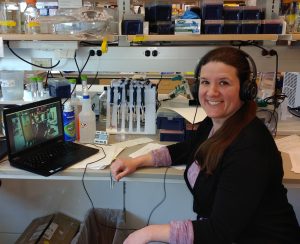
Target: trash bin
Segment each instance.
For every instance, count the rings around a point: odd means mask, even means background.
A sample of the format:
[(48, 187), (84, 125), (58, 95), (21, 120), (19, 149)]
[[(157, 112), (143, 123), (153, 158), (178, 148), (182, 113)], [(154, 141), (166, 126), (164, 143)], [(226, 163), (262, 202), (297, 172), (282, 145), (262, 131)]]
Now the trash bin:
[(79, 231), (70, 244), (122, 244), (126, 238), (129, 234), (129, 231), (125, 230), (120, 227), (124, 222), (124, 213), (122, 210), (114, 209), (104, 209), (97, 208), (93, 209), (90, 209), (86, 215), (84, 220), (81, 224)]

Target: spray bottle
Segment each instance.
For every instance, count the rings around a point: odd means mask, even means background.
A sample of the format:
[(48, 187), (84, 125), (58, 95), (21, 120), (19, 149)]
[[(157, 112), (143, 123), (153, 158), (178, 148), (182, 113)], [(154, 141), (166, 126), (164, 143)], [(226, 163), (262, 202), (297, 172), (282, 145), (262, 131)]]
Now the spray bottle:
[(64, 131), (64, 135), (65, 141), (75, 141), (76, 137), (75, 121), (75, 117), (74, 110), (70, 102), (68, 100), (64, 105), (63, 115)]

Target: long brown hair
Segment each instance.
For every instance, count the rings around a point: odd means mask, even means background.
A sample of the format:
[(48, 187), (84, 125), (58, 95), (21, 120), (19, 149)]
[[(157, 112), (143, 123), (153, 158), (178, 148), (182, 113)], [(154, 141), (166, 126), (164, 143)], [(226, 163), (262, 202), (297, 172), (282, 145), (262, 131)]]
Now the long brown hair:
[[(212, 174), (220, 161), (225, 151), (238, 135), (243, 128), (256, 116), (256, 103), (253, 101), (246, 101), (236, 113), (226, 120), (220, 129), (211, 137), (199, 146), (195, 153), (195, 158), (199, 163), (202, 169), (208, 174)], [(200, 69), (204, 65), (210, 62), (221, 62), (235, 68), (240, 82), (240, 87), (242, 87), (243, 83), (250, 79), (251, 71), (248, 61), (244, 53), (238, 49), (231, 47), (220, 47), (209, 52), (200, 60)]]

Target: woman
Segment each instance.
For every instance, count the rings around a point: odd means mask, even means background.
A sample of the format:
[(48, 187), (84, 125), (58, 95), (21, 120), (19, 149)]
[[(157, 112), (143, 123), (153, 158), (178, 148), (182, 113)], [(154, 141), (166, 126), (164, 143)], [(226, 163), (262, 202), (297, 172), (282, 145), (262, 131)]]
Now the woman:
[(199, 100), (208, 117), (200, 123), (195, 136), (191, 140), (161, 148), (150, 153), (133, 159), (117, 159), (111, 166), (112, 175), (117, 180), (133, 172), (139, 167), (152, 166), (162, 166), (183, 164), (187, 165), (184, 175), (187, 185), (193, 195), (194, 201), (193, 209), (197, 216), (197, 220), (173, 221), (169, 224), (148, 226), (131, 234), (124, 243), (128, 244), (146, 243), (152, 241), (160, 241), (172, 243), (265, 243), (300, 243), (299, 228), (292, 206), (288, 202), (285, 189), (282, 183), (283, 172), (281, 156), (271, 135), (266, 127), (256, 116), (256, 106), (254, 100), (245, 98), (241, 95), (246, 83), (249, 82), (251, 70), (246, 54), (238, 49), (230, 47), (222, 47), (213, 50), (206, 54), (200, 61), (200, 69)]

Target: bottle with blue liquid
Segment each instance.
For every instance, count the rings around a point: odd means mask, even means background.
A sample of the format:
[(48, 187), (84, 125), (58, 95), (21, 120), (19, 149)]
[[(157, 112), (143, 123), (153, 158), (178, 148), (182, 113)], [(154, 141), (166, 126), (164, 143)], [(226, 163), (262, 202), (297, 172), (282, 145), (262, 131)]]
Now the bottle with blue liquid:
[(63, 115), (64, 131), (64, 135), (65, 141), (75, 141), (76, 139), (76, 132), (75, 117), (75, 113), (73, 108), (70, 102), (68, 100), (64, 105)]

